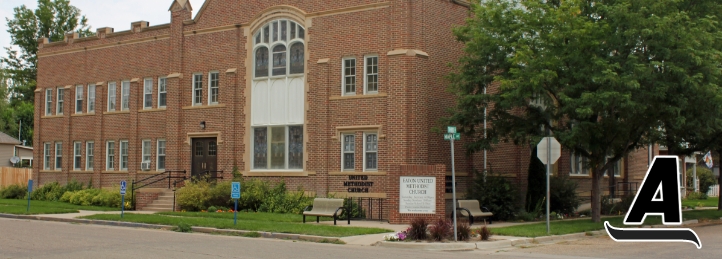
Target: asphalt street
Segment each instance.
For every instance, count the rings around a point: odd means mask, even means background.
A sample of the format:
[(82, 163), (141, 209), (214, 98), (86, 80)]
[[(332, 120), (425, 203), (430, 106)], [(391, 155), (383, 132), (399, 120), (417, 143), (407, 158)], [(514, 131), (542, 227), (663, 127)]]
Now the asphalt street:
[(458, 252), (431, 252), (427, 251), (364, 246), (339, 245), (269, 239), (260, 239), (165, 231), (39, 221), (0, 219), (0, 258), (199, 258), (336, 258), (353, 259), (404, 258), (459, 258), (480, 257), (503, 258), (697, 258), (719, 258), (722, 252), (722, 226), (712, 226), (695, 228), (703, 243), (703, 249), (697, 250), (693, 245), (686, 243), (616, 243), (604, 236), (552, 245), (542, 245), (496, 252), (484, 251)]

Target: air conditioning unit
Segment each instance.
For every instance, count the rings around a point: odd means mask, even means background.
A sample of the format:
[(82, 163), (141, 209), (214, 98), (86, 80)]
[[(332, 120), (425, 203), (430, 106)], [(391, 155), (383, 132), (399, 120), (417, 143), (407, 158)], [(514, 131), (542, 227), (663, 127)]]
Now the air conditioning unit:
[(145, 161), (141, 163), (141, 170), (145, 171), (149, 171), (150, 169), (150, 161)]

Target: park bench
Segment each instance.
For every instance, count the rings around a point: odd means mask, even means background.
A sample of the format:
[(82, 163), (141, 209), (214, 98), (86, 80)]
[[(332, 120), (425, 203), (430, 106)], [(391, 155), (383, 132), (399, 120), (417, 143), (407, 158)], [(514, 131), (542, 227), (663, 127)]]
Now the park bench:
[[(347, 211), (347, 216), (348, 224), (350, 224), (350, 213), (343, 207), (344, 199), (339, 199), (317, 198), (313, 200), (313, 206), (306, 207), (303, 212), (303, 223), (307, 222), (306, 221), (306, 216), (317, 216), (317, 224), (321, 216), (328, 217), (333, 217), (335, 226), (338, 218), (340, 216), (339, 211)], [(310, 207), (310, 211), (308, 210)]]
[[(464, 217), (469, 217), (469, 225), (472, 225), (475, 217), (483, 218), (488, 219), (490, 225), (492, 223), (491, 218), (494, 214), (488, 210), (490, 209), (483, 207), (487, 212), (482, 211), (478, 200), (458, 200), (457, 213)], [(452, 216), (453, 218), (453, 213)]]

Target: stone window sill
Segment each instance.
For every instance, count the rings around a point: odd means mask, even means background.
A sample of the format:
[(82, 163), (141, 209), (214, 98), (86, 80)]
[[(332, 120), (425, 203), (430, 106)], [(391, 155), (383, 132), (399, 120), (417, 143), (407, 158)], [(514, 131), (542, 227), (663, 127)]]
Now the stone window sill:
[(342, 171), (344, 172), (329, 172), (328, 174), (331, 176), (354, 176), (358, 175), (367, 176), (385, 176), (388, 174), (385, 172), (372, 171), (366, 172), (346, 171)]
[(89, 116), (93, 116), (95, 115), (94, 111), (93, 113), (82, 113), (70, 115), (73, 117), (80, 117)]
[(162, 112), (168, 110), (165, 108), (159, 108), (157, 109), (145, 109), (137, 111), (140, 113), (160, 112)]
[(251, 172), (243, 172), (242, 174), (243, 176), (256, 177), (306, 177), (310, 175), (316, 175), (316, 172), (310, 172), (304, 171), (294, 172), (272, 171), (253, 171)]
[(376, 93), (374, 94), (367, 94), (357, 95), (337, 96), (331, 96), (330, 95), (329, 100), (339, 100), (356, 99), (360, 99), (379, 98), (384, 98), (388, 96), (388, 94), (386, 93)]
[(128, 114), (131, 112), (128, 110), (124, 110), (126, 111), (115, 111), (105, 112), (102, 114), (107, 115), (124, 114)]
[(224, 108), (227, 106), (224, 104), (216, 104), (212, 105), (204, 105), (188, 106), (181, 108), (184, 110), (204, 109), (220, 108)]

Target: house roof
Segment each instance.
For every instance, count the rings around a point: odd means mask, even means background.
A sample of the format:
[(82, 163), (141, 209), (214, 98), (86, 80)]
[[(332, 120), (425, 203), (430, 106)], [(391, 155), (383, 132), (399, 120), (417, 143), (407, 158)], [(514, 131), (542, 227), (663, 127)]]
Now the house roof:
[(20, 144), (22, 143), (18, 140), (2, 132), (0, 132), (0, 144), (11, 144), (15, 145)]
[(16, 148), (19, 148), (29, 150), (33, 150), (33, 147), (26, 146), (20, 145), (15, 145)]

